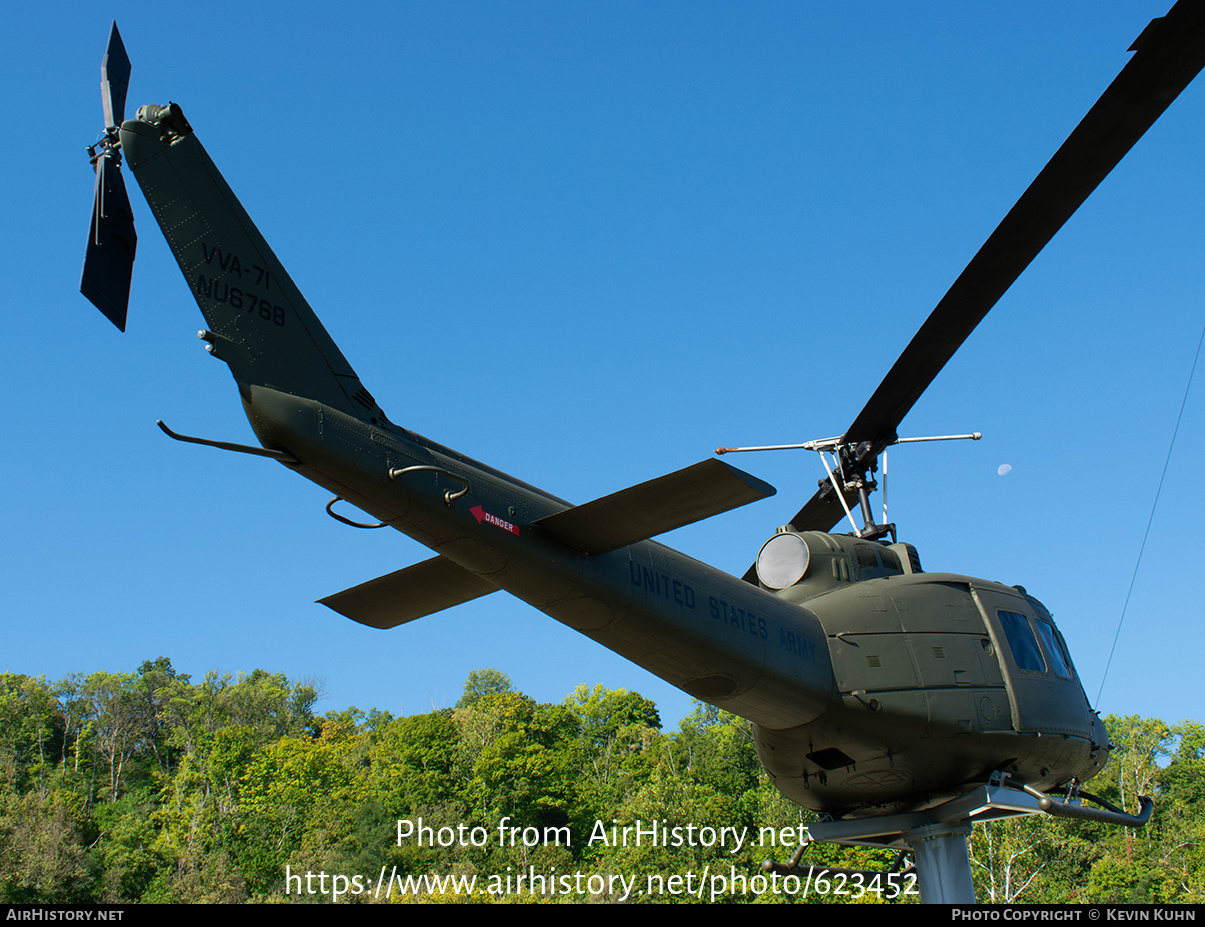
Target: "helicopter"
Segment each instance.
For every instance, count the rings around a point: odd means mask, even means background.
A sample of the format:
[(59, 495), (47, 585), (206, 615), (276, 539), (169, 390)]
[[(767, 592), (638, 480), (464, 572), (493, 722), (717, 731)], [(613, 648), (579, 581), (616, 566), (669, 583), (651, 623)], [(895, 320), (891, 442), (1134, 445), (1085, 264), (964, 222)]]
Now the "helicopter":
[[(97, 169), (97, 202), (82, 290), (123, 330), (136, 237), (120, 168), (123, 160), (133, 170), (207, 323), (201, 335), (211, 354), (228, 365), (261, 448), (196, 438), (186, 440), (273, 459), (332, 492), (331, 516), (367, 528), (336, 509), (347, 502), (432, 548), (434, 557), (323, 599), (324, 604), (361, 623), (387, 629), (503, 589), (703, 700), (753, 721), (761, 761), (786, 797), (839, 819), (874, 817), (941, 805), (1000, 771), (1041, 792), (1090, 779), (1108, 760), (1108, 736), (1090, 708), (1062, 637), (1045, 607), (1023, 589), (954, 574), (924, 572), (918, 551), (868, 515), (877, 463), (912, 404), (1010, 283), (1201, 67), (1201, 14), (1182, 2), (1138, 38), (1134, 58), (956, 283), (850, 427), (838, 438), (812, 445), (834, 455), (833, 473), (790, 521), (768, 539), (743, 577), (731, 576), (652, 540), (665, 532), (774, 495), (773, 487), (717, 458), (576, 506), (393, 423), (360, 381), (202, 148), (180, 106), (147, 106), (123, 120), (129, 64), (114, 27), (105, 66), (106, 131), (92, 155)], [(833, 533), (849, 517), (852, 533)]]

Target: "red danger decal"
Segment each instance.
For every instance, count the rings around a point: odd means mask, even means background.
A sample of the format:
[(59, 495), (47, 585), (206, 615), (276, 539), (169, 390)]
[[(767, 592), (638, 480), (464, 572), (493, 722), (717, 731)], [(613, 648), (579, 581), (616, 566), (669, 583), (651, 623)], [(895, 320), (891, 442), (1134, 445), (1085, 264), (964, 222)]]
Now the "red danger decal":
[(479, 505), (471, 508), (470, 510), (479, 524), (484, 521), (518, 536), (520, 532), (518, 527), (494, 515), (484, 511), (482, 507)]

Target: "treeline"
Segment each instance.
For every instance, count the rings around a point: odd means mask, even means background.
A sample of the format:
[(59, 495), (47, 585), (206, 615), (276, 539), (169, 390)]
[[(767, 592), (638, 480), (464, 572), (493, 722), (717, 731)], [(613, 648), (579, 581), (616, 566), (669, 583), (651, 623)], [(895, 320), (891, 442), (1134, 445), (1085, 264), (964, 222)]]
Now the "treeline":
[[(788, 859), (795, 845), (767, 846), (768, 836), (795, 833), (813, 817), (781, 799), (760, 769), (746, 723), (702, 704), (673, 732), (663, 731), (655, 704), (633, 692), (580, 687), (560, 704), (541, 704), (518, 692), (496, 669), (472, 672), (455, 708), (404, 717), (353, 709), (316, 715), (316, 688), (259, 670), (237, 678), (211, 673), (195, 683), (161, 657), (128, 674), (95, 673), (54, 682), (17, 674), (0, 674), (0, 902), (25, 902), (474, 901), (881, 901), (894, 891), (832, 882), (803, 894), (760, 872), (763, 859)], [(1139, 793), (1156, 796), (1156, 818), (1140, 830), (1027, 818), (976, 827), (970, 843), (980, 901), (1063, 902), (1205, 902), (1205, 725), (1109, 717), (1115, 747), (1109, 768), (1091, 784), (1094, 793), (1134, 811)], [(887, 871), (892, 853), (814, 845), (803, 861)]]

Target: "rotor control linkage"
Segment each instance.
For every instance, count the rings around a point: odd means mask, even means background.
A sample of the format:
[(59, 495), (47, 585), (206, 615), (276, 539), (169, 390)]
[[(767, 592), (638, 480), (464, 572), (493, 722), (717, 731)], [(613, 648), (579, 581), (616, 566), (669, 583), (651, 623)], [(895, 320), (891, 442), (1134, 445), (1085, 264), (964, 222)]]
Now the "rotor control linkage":
[[(983, 435), (977, 432), (967, 434), (902, 438), (895, 438), (868, 454), (865, 442), (856, 446), (844, 440), (844, 436), (833, 437), (796, 444), (718, 448), (714, 451), (718, 455), (735, 452), (800, 449), (816, 451), (820, 456), (826, 470), (829, 482), (856, 536), (867, 539), (877, 539), (890, 535), (895, 541), (895, 526), (891, 524), (876, 524), (870, 508), (869, 493), (877, 488), (877, 483), (867, 474), (876, 470), (878, 454), (885, 451), (886, 447), (897, 444), (952, 440), (979, 440)], [(863, 525), (860, 529), (854, 520), (846, 493), (856, 494), (863, 518)], [(824, 453), (829, 452), (837, 469), (835, 473)], [(840, 484), (836, 473), (841, 475)]]
[[(728, 448), (722, 447), (716, 448), (715, 453), (720, 456), (726, 453), (794, 449), (800, 449), (820, 451), (833, 449), (842, 445), (842, 437), (832, 437), (796, 444), (761, 446), (735, 447)], [(968, 434), (903, 438), (897, 438), (889, 444), (896, 444), (967, 439), (980, 440), (983, 434), (977, 432)]]

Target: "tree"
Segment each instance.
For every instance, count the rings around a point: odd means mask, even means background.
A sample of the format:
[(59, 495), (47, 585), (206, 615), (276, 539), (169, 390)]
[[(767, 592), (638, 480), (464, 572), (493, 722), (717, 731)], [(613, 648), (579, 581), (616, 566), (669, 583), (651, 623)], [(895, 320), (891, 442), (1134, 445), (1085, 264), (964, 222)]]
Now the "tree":
[(42, 677), (33, 678), (22, 674), (0, 673), (0, 755), (7, 755), (12, 763), (18, 790), (24, 790), (32, 779), (43, 796), (47, 793), (47, 770), (53, 768), (55, 758), (61, 749), (63, 721), (53, 690)]
[(510, 677), (506, 674), (492, 668), (471, 671), (466, 680), (461, 698), (456, 703), (455, 708), (459, 709), (469, 707), (482, 698), (488, 695), (502, 694), (515, 692)]
[(283, 870), (290, 857), (300, 849), (311, 826), (319, 825), (322, 830), (339, 832), (350, 821), (350, 810), (365, 799), (359, 780), (345, 758), (354, 750), (354, 740), (345, 736), (332, 738), (284, 737), (253, 755), (240, 782), (237, 812), (240, 838), (232, 851), (251, 887), (266, 892), (283, 880)]
[(32, 790), (21, 796), (9, 793), (0, 807), (0, 899), (8, 903), (56, 902), (71, 903), (89, 900), (91, 882), (78, 813), (61, 794), (44, 796)]
[(1023, 899), (1031, 901), (1035, 881), (1049, 862), (1042, 851), (1051, 841), (1051, 825), (1043, 816), (1031, 815), (983, 823), (974, 827), (968, 848), (979, 901), (997, 904), (1014, 904)]
[(609, 691), (599, 684), (592, 688), (582, 685), (565, 699), (565, 706), (578, 720), (578, 733), (574, 745), (576, 757), (574, 764), (581, 772), (578, 787), (582, 813), (591, 821), (617, 805), (638, 781), (645, 777), (659, 754), (666, 749), (666, 740), (660, 732), (660, 718), (654, 703), (636, 693), (622, 689)]
[(136, 695), (137, 679), (136, 674), (117, 674), (98, 671), (85, 678), (82, 693), (87, 702), (95, 733), (95, 748), (108, 765), (108, 780), (107, 799), (113, 801), (119, 797), (126, 762), (134, 755), (150, 733), (145, 707)]
[(525, 695), (509, 692), (484, 695), (453, 714), (461, 733), (461, 745), (471, 763), (472, 777), (466, 789), (472, 808), (480, 820), (495, 821), (506, 815), (519, 824), (562, 826), (568, 821), (571, 785), (577, 773), (569, 747), (577, 733), (577, 720), (563, 706), (539, 705)]
[(450, 710), (390, 720), (381, 730), (370, 750), (371, 786), (378, 801), (401, 816), (424, 806), (463, 800), (464, 783), (471, 768), (467, 763), (467, 753), (461, 749), (460, 732)]

